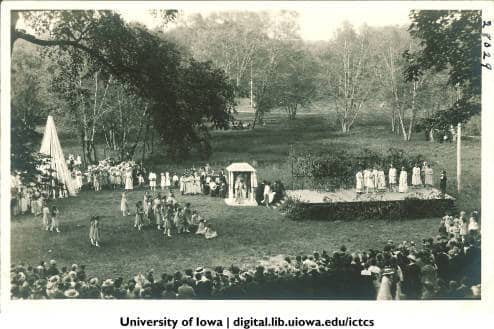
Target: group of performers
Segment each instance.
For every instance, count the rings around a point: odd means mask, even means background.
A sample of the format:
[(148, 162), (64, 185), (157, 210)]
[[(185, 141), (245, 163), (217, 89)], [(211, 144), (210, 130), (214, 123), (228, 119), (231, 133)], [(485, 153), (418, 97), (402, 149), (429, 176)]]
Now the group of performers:
[[(376, 167), (359, 170), (356, 175), (356, 191), (357, 195), (365, 193), (369, 193), (384, 192), (388, 191), (392, 192), (407, 193), (409, 190), (409, 183), (408, 174), (405, 167), (402, 167), (398, 177), (398, 170), (391, 164), (388, 171), (388, 183), (386, 183), (386, 178), (384, 170), (382, 167)], [(424, 162), (421, 168), (418, 163), (412, 168), (411, 185), (413, 189), (424, 188), (432, 188), (434, 184), (434, 172), (430, 165), (426, 162)], [(445, 190), (446, 174), (443, 170), (441, 177), (441, 191)]]
[[(162, 230), (165, 238), (171, 237), (173, 232), (178, 234), (194, 232), (199, 235), (203, 235), (207, 239), (211, 239), (217, 237), (217, 232), (213, 230), (211, 224), (196, 211), (191, 209), (190, 203), (180, 204), (176, 199), (172, 191), (163, 195), (159, 192), (152, 195), (145, 191), (143, 200), (136, 203), (135, 208), (135, 216), (134, 227), (140, 232), (145, 226), (154, 227), (158, 230)], [(120, 209), (124, 217), (130, 215), (127, 197), (124, 191), (121, 198), (121, 205)]]

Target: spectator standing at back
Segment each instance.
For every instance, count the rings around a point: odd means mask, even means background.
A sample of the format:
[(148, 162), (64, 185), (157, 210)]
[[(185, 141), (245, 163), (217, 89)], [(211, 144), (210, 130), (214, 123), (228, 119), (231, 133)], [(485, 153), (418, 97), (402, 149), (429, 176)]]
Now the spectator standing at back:
[(441, 196), (444, 198), (446, 195), (447, 179), (447, 175), (445, 170), (443, 170), (441, 174), (440, 180), (440, 184)]

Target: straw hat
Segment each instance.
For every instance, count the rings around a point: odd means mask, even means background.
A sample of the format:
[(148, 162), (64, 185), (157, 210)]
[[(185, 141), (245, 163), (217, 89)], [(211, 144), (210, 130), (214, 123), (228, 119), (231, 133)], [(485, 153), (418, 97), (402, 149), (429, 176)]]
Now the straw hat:
[(76, 290), (72, 288), (70, 289), (69, 289), (64, 292), (64, 296), (68, 298), (78, 298), (79, 296), (79, 292)]

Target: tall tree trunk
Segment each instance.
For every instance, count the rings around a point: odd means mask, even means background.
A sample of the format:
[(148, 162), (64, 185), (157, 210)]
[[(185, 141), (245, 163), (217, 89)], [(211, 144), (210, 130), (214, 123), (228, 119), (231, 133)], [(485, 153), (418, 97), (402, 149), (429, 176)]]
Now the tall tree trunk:
[(408, 135), (406, 140), (409, 141), (411, 140), (412, 133), (413, 131), (414, 123), (416, 115), (416, 96), (417, 86), (418, 82), (414, 81), (413, 83), (412, 90), (412, 98), (411, 111), (412, 111), (408, 129)]

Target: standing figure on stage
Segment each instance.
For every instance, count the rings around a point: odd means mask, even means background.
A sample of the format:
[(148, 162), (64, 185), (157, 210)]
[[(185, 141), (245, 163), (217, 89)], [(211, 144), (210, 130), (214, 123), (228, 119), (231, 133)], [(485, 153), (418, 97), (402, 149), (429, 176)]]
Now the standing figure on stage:
[(149, 176), (149, 186), (151, 191), (155, 191), (156, 189), (156, 182), (157, 178), (156, 174), (152, 171), (150, 171)]
[(364, 192), (364, 178), (363, 174), (361, 170), (359, 170), (356, 175), (356, 191), (357, 197)]
[(388, 173), (389, 185), (389, 190), (392, 192), (396, 192), (397, 178), (397, 169), (391, 163), (390, 168)]
[(380, 168), (377, 173), (377, 190), (380, 192), (385, 192), (386, 190), (386, 182), (384, 170), (381, 168)]
[(124, 217), (130, 214), (129, 212), (127, 199), (126, 194), (124, 191), (121, 196), (121, 208), (122, 216)]
[(422, 185), (421, 174), (421, 170), (418, 163), (413, 167), (412, 172), (412, 187), (416, 189), (421, 187), (420, 186)]
[(369, 192), (369, 187), (368, 183), (369, 183), (370, 170), (366, 169), (363, 172), (363, 178), (365, 194)]
[(51, 212), (51, 223), (50, 230), (52, 233), (54, 229), (58, 233), (60, 233), (59, 226), (59, 211), (57, 207), (55, 206), (53, 206)]
[(408, 176), (404, 166), (403, 168), (402, 166), (399, 179), (399, 186), (398, 191), (401, 193), (407, 193), (408, 191)]
[(426, 170), (428, 166), (428, 162), (426, 161), (424, 161), (421, 168), (421, 180), (423, 184), (424, 189), (427, 185), (425, 181), (426, 179)]
[(378, 173), (379, 173), (375, 166), (374, 165), (372, 172), (374, 187), (374, 192), (377, 192), (378, 190), (378, 178), (379, 180)]
[(125, 190), (128, 191), (132, 191), (133, 189), (133, 178), (132, 167), (129, 166), (126, 170), (125, 175)]
[(443, 170), (440, 177), (440, 186), (441, 194), (442, 198), (444, 198), (446, 194), (447, 181), (447, 177), (446, 172), (447, 171)]
[(374, 174), (373, 170), (369, 170), (367, 181), (367, 193), (371, 193), (375, 192), (375, 181)]
[(99, 222), (99, 216), (92, 216), (90, 220), (89, 236), (90, 240), (92, 246), (100, 247), (99, 243), (100, 241)]
[(429, 166), (431, 165), (427, 164), (425, 170), (425, 178), (424, 183), (426, 187), (430, 189), (433, 185), (433, 169)]

